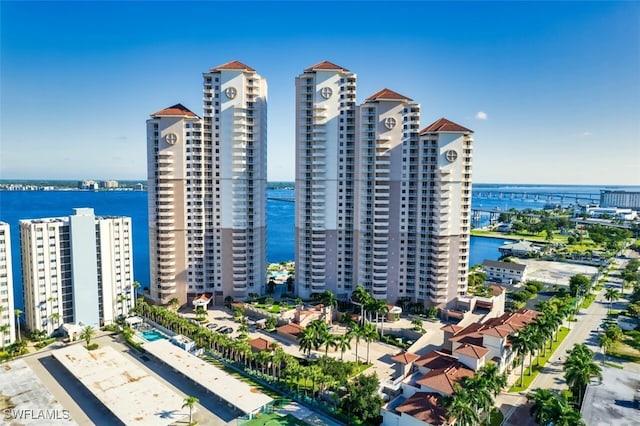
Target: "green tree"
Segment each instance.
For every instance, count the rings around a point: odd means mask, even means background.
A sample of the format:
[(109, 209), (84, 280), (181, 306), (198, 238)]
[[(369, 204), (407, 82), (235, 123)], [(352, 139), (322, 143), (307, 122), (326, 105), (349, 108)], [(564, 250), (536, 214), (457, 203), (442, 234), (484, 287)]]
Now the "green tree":
[(378, 333), (374, 324), (370, 323), (366, 323), (362, 329), (362, 336), (363, 340), (367, 343), (367, 350), (366, 363), (369, 364), (370, 343), (378, 339), (379, 337)]
[(520, 386), (523, 387), (524, 369), (526, 355), (531, 353), (534, 347), (533, 344), (533, 340), (531, 334), (526, 332), (526, 328), (518, 332), (517, 334), (508, 336), (511, 343), (512, 350), (516, 352), (521, 359), (521, 363)]
[(365, 321), (364, 314), (365, 307), (372, 298), (371, 296), (363, 286), (358, 285), (352, 295), (352, 301), (360, 306), (361, 314), (360, 313), (361, 319), (360, 319), (362, 325)]
[(351, 418), (356, 418), (363, 422), (372, 422), (378, 418), (383, 401), (378, 392), (379, 381), (376, 374), (371, 375), (360, 375), (356, 377), (346, 385), (346, 395), (340, 400), (340, 406), (343, 412), (346, 412), (347, 416)]
[(585, 276), (580, 274), (576, 274), (571, 277), (569, 282), (570, 288), (570, 292), (571, 296), (575, 297), (579, 294), (586, 295), (590, 288), (590, 283), (589, 278)]
[(87, 349), (89, 347), (91, 339), (93, 338), (96, 332), (94, 328), (89, 325), (86, 325), (82, 330), (79, 336), (81, 339), (85, 340)]
[(530, 407), (530, 414), (539, 425), (545, 426), (550, 425), (557, 416), (558, 413), (556, 412), (557, 404), (556, 400), (558, 396), (554, 391), (538, 388), (527, 395), (527, 399), (534, 404)]
[(413, 330), (422, 333), (426, 332), (425, 331), (422, 320), (420, 318), (416, 317), (411, 321), (411, 325), (413, 326)]
[(199, 401), (200, 400), (196, 397), (192, 396), (187, 396), (183, 401), (182, 409), (183, 408), (188, 407), (189, 409), (189, 424), (192, 425), (193, 423), (192, 416), (192, 412), (194, 407)]
[(599, 347), (602, 348), (603, 352), (603, 359), (602, 364), (603, 362), (603, 365), (606, 360), (606, 356), (608, 349), (612, 346), (613, 342), (613, 341), (610, 337), (605, 334), (600, 334), (599, 339)]
[(473, 426), (479, 422), (479, 417), (477, 412), (473, 406), (473, 398), (470, 392), (456, 384), (454, 386), (454, 392), (451, 396), (443, 397), (443, 405), (447, 413), (447, 417), (451, 418), (451, 417), (455, 418), (455, 426)]
[(334, 293), (329, 290), (326, 290), (325, 292), (321, 294), (320, 299), (324, 307), (324, 314), (326, 317), (326, 307), (330, 307), (331, 309), (332, 314), (330, 320), (331, 324), (333, 324), (333, 309), (337, 306), (338, 302), (338, 300)]
[(1, 349), (4, 350), (5, 346), (5, 335), (8, 331), (9, 333), (10, 328), (8, 324), (5, 324), (0, 326), (0, 337)]
[(337, 348), (340, 350), (341, 354), (340, 360), (343, 361), (344, 352), (351, 349), (351, 333), (345, 333), (345, 334), (338, 336), (336, 344), (337, 344)]
[(576, 344), (570, 351), (564, 365), (565, 373), (564, 377), (573, 394), (577, 396), (577, 404), (581, 407), (584, 391), (593, 376), (602, 379), (602, 373), (601, 369), (593, 360), (593, 352), (584, 344)]
[(617, 300), (620, 296), (620, 292), (617, 289), (613, 288), (607, 288), (605, 291), (605, 299), (609, 302), (609, 306), (608, 313), (612, 312), (611, 311), (612, 306), (613, 302)]

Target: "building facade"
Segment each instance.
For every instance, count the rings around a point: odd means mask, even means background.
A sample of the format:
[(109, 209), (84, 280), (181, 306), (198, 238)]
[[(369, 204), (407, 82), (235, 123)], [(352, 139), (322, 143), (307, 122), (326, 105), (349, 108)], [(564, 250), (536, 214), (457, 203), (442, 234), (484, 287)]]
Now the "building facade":
[(296, 157), (295, 250), (297, 291), (300, 297), (307, 298), (313, 293), (319, 293), (330, 290), (344, 299), (354, 290), (354, 260), (355, 253), (353, 244), (355, 212), (356, 110), (356, 75), (344, 68), (326, 61), (308, 68), (296, 78)]
[(96, 217), (92, 208), (78, 208), (68, 217), (20, 220), (20, 231), (26, 327), (31, 330), (43, 330), (50, 334), (64, 323), (73, 323), (95, 327), (112, 323), (120, 316), (126, 316), (134, 303), (132, 244), (131, 233), (131, 219), (127, 217)]
[(158, 303), (166, 304), (175, 297), (183, 304), (190, 298), (206, 293), (213, 297), (215, 304), (223, 304), (225, 298), (244, 299), (251, 293), (262, 294), (265, 288), (266, 261), (267, 83), (254, 69), (236, 61), (215, 67), (203, 74), (203, 118), (179, 104), (153, 114), (147, 124), (151, 282), (151, 298)]
[(0, 327), (2, 327), (0, 334), (0, 347), (4, 347), (12, 343), (16, 340), (16, 334), (13, 293), (13, 282), (10, 231), (10, 225), (4, 222), (0, 222)]
[(204, 265), (205, 261), (205, 230), (204, 183), (205, 179), (204, 152), (202, 141), (202, 120), (195, 114), (179, 103), (152, 114), (147, 123), (148, 205), (149, 225), (149, 245), (151, 278), (150, 293), (153, 300), (165, 304), (176, 296), (184, 305), (189, 286), (204, 285), (205, 279)]
[(302, 299), (329, 289), (341, 299), (348, 298), (357, 285), (364, 286), (374, 298), (395, 302), (400, 299), (430, 305), (442, 306), (466, 292), (469, 249), (471, 196), (472, 131), (443, 118), (420, 130), (420, 106), (411, 99), (386, 88), (369, 97), (359, 106), (355, 106), (356, 78), (352, 72), (329, 62), (323, 62), (305, 70), (296, 80), (296, 292)]
[(640, 211), (640, 192), (613, 190), (602, 190), (600, 194), (600, 207), (609, 207), (628, 208), (633, 210)]

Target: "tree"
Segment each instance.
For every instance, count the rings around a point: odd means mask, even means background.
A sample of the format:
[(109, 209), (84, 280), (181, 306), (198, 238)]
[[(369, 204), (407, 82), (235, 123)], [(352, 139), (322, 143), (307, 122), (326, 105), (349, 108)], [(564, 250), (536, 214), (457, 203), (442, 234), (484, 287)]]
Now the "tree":
[(366, 323), (362, 329), (362, 337), (367, 343), (367, 353), (366, 362), (368, 365), (369, 361), (370, 343), (378, 339), (379, 337), (378, 333), (374, 324)]
[(188, 407), (189, 409), (189, 424), (191, 425), (193, 424), (192, 417), (192, 412), (193, 408), (199, 401), (200, 400), (196, 397), (192, 396), (187, 396), (183, 401), (182, 409), (183, 408)]
[(422, 320), (419, 318), (415, 317), (411, 322), (412, 326), (413, 326), (413, 330), (418, 331), (416, 332), (424, 333), (425, 331)]
[(324, 313), (326, 317), (326, 308), (327, 306), (331, 308), (332, 312), (332, 314), (330, 320), (331, 324), (333, 324), (333, 309), (337, 306), (338, 302), (338, 300), (334, 293), (329, 290), (326, 290), (325, 292), (321, 294), (320, 299), (325, 308), (324, 309)]
[(132, 286), (134, 290), (134, 298), (137, 298), (137, 294), (139, 289), (141, 286), (141, 285), (138, 281), (134, 281), (132, 284)]
[(605, 291), (605, 297), (609, 302), (609, 306), (608, 313), (612, 312), (611, 311), (612, 306), (613, 302), (617, 300), (620, 296), (620, 292), (617, 289), (613, 288), (607, 288)]
[(359, 285), (352, 294), (352, 301), (356, 302), (360, 306), (361, 312), (361, 324), (363, 324), (365, 320), (364, 316), (364, 312), (365, 306), (372, 298), (371, 296), (363, 286)]
[(586, 295), (590, 288), (590, 280), (586, 276), (579, 274), (570, 277), (569, 285), (570, 283), (570, 292), (571, 296), (575, 297), (579, 294)]
[(178, 311), (180, 305), (180, 301), (176, 296), (169, 301), (169, 306), (173, 308), (176, 311)]
[(344, 412), (348, 413), (348, 417), (354, 417), (359, 419), (364, 422), (370, 421), (371, 423), (378, 418), (383, 401), (377, 390), (379, 385), (379, 381), (376, 374), (371, 375), (360, 375), (356, 377), (346, 385), (346, 395), (340, 400), (340, 406)]
[(509, 338), (511, 342), (512, 349), (521, 357), (521, 371), (520, 386), (523, 386), (524, 369), (525, 359), (526, 355), (530, 353), (533, 349), (533, 341), (530, 333), (526, 333), (526, 328), (521, 330), (521, 331), (514, 335), (510, 335)]
[(603, 359), (602, 361), (603, 365), (606, 360), (606, 355), (607, 351), (611, 346), (613, 344), (613, 340), (608, 336), (605, 334), (600, 334), (599, 339), (599, 347), (602, 348), (603, 352)]
[(310, 356), (311, 351), (316, 345), (316, 334), (312, 327), (306, 327), (300, 335), (298, 339), (299, 348), (302, 352), (308, 356)]
[(336, 344), (338, 349), (340, 350), (341, 354), (340, 360), (342, 361), (343, 359), (344, 353), (347, 349), (351, 350), (351, 333), (345, 333), (345, 334), (338, 336)]
[(539, 425), (546, 426), (552, 423), (557, 415), (556, 410), (556, 400), (558, 396), (554, 391), (538, 388), (527, 395), (527, 400), (534, 403), (533, 404), (530, 409), (530, 414)]
[(85, 340), (87, 349), (89, 347), (91, 339), (93, 338), (96, 332), (94, 328), (89, 325), (86, 325), (82, 330), (79, 336), (81, 339)]
[(602, 373), (601, 369), (593, 360), (593, 352), (584, 344), (576, 344), (570, 351), (564, 366), (565, 372), (564, 376), (568, 386), (577, 397), (577, 403), (579, 407), (582, 402), (583, 394), (584, 390), (589, 383), (592, 377), (596, 377), (602, 380)]
[(10, 329), (9, 325), (7, 324), (5, 324), (0, 326), (0, 337), (1, 349), (4, 350), (5, 346), (5, 333), (7, 333)]
[(450, 396), (443, 398), (443, 405), (447, 413), (448, 418), (454, 417), (456, 426), (473, 426), (479, 422), (479, 417), (477, 412), (473, 406), (473, 400), (470, 392), (456, 384), (454, 386), (454, 393)]
[(23, 311), (19, 309), (14, 309), (14, 314), (16, 318), (17, 329), (17, 333), (18, 341), (22, 341), (21, 337), (20, 322), (20, 318), (23, 313)]

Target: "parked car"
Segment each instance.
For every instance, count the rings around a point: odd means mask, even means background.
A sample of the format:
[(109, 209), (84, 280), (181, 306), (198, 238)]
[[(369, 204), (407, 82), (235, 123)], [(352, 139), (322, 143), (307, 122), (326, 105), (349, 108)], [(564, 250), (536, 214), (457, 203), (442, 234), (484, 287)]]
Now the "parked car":
[(214, 323), (208, 323), (206, 327), (211, 330), (218, 328), (218, 325)]
[(216, 332), (223, 333), (223, 330), (227, 328), (227, 326), (221, 326), (215, 330)]

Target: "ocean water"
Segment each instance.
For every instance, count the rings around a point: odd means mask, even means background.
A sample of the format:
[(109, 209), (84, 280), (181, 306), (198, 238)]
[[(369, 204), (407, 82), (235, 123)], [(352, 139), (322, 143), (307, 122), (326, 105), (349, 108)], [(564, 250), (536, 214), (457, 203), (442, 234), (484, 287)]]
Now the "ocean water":
[[(73, 208), (92, 207), (97, 215), (119, 215), (131, 217), (134, 252), (134, 278), (147, 288), (150, 280), (148, 238), (147, 193), (142, 191), (0, 191), (0, 221), (9, 223), (11, 231), (11, 245), (15, 301), (17, 309), (23, 307), (22, 295), (21, 269), (18, 220), (71, 215)], [(544, 195), (535, 199), (535, 194), (564, 193), (599, 194), (601, 189), (622, 189), (639, 191), (640, 187), (553, 186), (487, 184), (489, 185), (475, 185), (471, 208), (481, 208), (507, 210), (511, 208), (520, 209), (542, 209), (549, 201)], [(267, 258), (270, 263), (294, 259), (294, 203), (280, 200), (267, 200)], [(499, 239), (472, 237), (470, 245), (470, 266), (480, 263), (485, 259), (497, 259), (499, 255), (497, 248), (505, 242)], [(285, 189), (268, 191), (268, 197), (293, 199), (294, 191)], [(566, 205), (573, 203), (571, 198), (558, 203)], [(500, 197), (499, 192), (511, 192), (512, 194)]]

